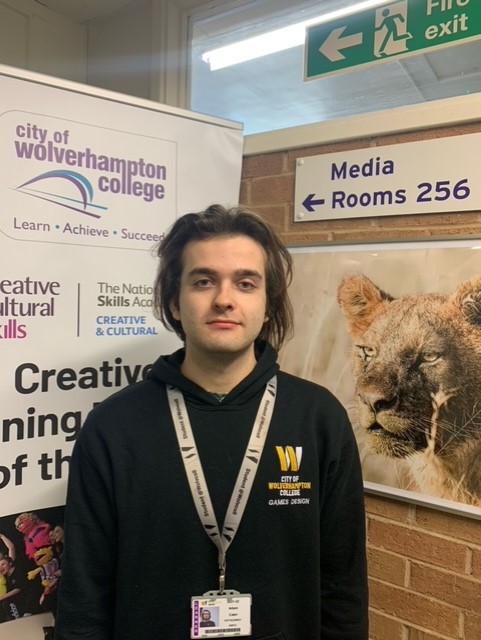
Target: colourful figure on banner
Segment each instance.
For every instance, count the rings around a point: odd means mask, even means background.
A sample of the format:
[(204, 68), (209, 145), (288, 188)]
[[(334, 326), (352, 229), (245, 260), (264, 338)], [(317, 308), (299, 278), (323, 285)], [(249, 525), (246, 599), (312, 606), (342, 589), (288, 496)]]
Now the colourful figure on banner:
[(39, 602), (40, 604), (44, 603), (46, 597), (52, 594), (57, 589), (57, 585), (60, 575), (60, 568), (58, 560), (54, 556), (54, 552), (51, 546), (39, 548), (34, 554), (34, 558), (37, 568), (29, 571), (27, 575), (28, 579), (33, 580), (39, 575), (43, 589)]
[(0, 575), (5, 579), (5, 592), (0, 597), (0, 620), (5, 621), (11, 621), (16, 620), (26, 615), (27, 587), (26, 577), (21, 572), (17, 570), (12, 558), (5, 556), (0, 559)]
[(23, 536), (26, 557), (33, 560), (35, 552), (39, 549), (50, 545), (49, 533), (51, 525), (43, 521), (34, 513), (25, 512), (19, 515), (15, 521), (15, 527)]
[[(16, 552), (14, 544), (9, 538), (2, 533), (0, 533), (0, 541), (3, 545), (5, 552), (0, 551), (0, 560), (8, 556), (14, 562), (16, 557)], [(0, 573), (0, 596), (4, 595), (7, 592), (6, 577)]]
[(49, 531), (49, 537), (52, 548), (55, 556), (60, 563), (60, 561), (62, 556), (64, 543), (64, 532), (63, 525), (57, 524)]

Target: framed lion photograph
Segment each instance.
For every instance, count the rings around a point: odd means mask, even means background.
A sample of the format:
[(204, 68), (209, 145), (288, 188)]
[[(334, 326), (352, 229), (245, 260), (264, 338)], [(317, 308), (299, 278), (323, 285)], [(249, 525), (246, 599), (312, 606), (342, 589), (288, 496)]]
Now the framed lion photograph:
[(325, 386), (340, 399), (349, 414), (359, 446), (366, 492), (394, 495), (400, 499), (481, 518), (481, 240), (440, 241), (318, 247), (292, 249), (294, 276), (290, 291), (295, 317), (295, 336), (281, 351), (279, 361), (283, 369)]

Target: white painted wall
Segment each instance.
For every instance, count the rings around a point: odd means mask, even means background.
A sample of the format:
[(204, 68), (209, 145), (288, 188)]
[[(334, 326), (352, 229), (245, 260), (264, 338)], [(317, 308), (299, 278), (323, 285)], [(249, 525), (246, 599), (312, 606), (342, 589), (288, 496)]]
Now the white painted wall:
[(32, 0), (0, 0), (0, 63), (120, 92), (132, 96), (154, 100), (172, 106), (185, 107), (186, 61), (186, 15), (177, 0), (133, 0), (125, 6), (104, 16), (79, 24), (60, 15)]
[(152, 0), (138, 0), (115, 12), (86, 24), (88, 46), (87, 67), (87, 80), (88, 84), (144, 98), (151, 98), (152, 66)]
[(88, 83), (93, 85), (152, 100), (171, 106), (186, 108), (187, 58), (186, 52), (187, 44), (187, 13), (181, 8), (177, 0), (133, 0), (130, 4), (104, 17), (86, 23), (88, 35)]
[(87, 40), (85, 27), (56, 14), (33, 0), (0, 0), (0, 63), (83, 83), (87, 82)]

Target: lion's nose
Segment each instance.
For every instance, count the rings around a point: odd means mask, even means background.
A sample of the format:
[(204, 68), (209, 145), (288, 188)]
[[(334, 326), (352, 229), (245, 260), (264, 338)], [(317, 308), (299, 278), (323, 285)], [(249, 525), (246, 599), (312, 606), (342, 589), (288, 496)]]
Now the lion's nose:
[(370, 407), (375, 414), (385, 411), (391, 408), (395, 405), (396, 401), (396, 396), (394, 393), (391, 397), (387, 397), (383, 394), (374, 392), (368, 393), (357, 394), (362, 402)]

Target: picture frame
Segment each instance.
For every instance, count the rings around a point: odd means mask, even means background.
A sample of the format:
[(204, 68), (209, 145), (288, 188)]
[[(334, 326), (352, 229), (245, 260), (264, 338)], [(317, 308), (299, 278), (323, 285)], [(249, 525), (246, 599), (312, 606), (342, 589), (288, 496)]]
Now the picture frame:
[[(295, 318), (294, 336), (279, 353), (279, 362), (283, 370), (327, 387), (341, 402), (348, 412), (359, 448), (366, 492), (481, 519), (481, 469), (478, 478), (473, 451), (481, 450), (481, 237), (462, 240), (438, 240), (299, 247), (290, 249), (294, 266), (294, 277), (289, 290)], [(360, 297), (364, 306), (357, 318), (353, 318)], [(375, 321), (386, 324), (383, 331)], [(388, 392), (383, 377), (390, 382)], [(387, 323), (387, 311), (393, 316)]]

